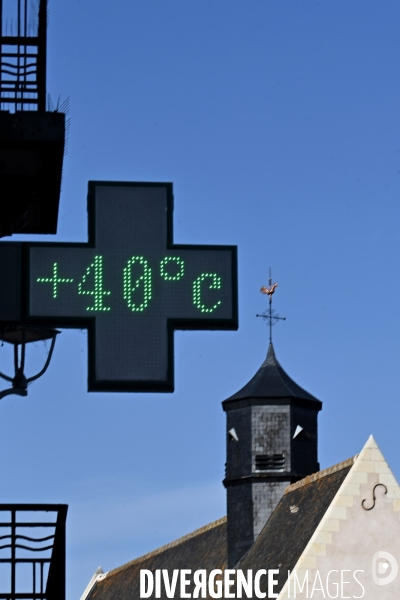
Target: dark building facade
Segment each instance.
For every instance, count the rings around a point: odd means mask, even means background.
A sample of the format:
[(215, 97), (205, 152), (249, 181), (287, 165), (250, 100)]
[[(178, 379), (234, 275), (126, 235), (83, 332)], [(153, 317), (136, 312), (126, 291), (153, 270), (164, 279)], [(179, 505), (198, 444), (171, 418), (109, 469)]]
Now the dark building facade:
[(228, 567), (233, 568), (255, 542), (262, 529), (282, 497), (287, 486), (319, 470), (317, 454), (317, 415), (323, 404), (295, 383), (282, 368), (276, 358), (272, 343), (270, 343), (266, 359), (252, 379), (240, 390), (222, 403), (227, 416), (227, 460), (224, 484), (227, 489), (227, 517)]

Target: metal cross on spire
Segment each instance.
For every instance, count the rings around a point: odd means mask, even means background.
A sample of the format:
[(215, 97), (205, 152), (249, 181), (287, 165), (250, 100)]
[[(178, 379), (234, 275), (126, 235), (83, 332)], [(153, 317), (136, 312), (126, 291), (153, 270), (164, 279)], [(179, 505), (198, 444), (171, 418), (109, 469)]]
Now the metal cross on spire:
[(261, 287), (260, 292), (263, 294), (268, 295), (269, 299), (269, 309), (260, 314), (257, 314), (256, 317), (260, 317), (269, 322), (269, 340), (272, 344), (272, 327), (276, 321), (281, 320), (286, 320), (286, 317), (281, 317), (273, 310), (272, 305), (272, 297), (274, 293), (276, 288), (278, 287), (278, 283), (272, 284), (271, 269), (269, 267), (269, 287), (263, 286)]

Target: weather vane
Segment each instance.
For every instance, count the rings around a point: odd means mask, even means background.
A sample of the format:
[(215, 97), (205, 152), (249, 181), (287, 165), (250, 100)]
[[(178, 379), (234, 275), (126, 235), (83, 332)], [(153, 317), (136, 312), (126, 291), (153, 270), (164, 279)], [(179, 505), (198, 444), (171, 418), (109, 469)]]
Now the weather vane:
[(269, 308), (261, 314), (258, 314), (255, 316), (260, 317), (269, 322), (269, 334), (270, 332), (269, 340), (272, 344), (272, 327), (276, 321), (281, 320), (286, 320), (286, 317), (280, 317), (272, 308), (272, 297), (275, 291), (279, 284), (277, 283), (272, 284), (271, 269), (269, 267), (269, 289), (265, 286), (261, 286), (260, 292), (265, 295), (268, 295), (269, 299)]

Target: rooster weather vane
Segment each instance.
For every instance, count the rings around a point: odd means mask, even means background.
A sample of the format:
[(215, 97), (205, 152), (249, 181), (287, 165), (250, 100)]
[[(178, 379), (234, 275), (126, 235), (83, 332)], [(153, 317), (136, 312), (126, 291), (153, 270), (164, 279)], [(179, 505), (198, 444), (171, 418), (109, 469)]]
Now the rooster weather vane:
[(268, 295), (269, 299), (269, 308), (261, 314), (258, 314), (255, 316), (260, 317), (269, 322), (269, 340), (272, 344), (272, 327), (276, 321), (281, 320), (286, 320), (286, 317), (281, 317), (276, 313), (272, 307), (272, 297), (275, 292), (276, 288), (278, 287), (278, 283), (272, 284), (271, 269), (270, 267), (269, 272), (269, 287), (263, 286), (261, 287), (260, 292), (265, 295)]

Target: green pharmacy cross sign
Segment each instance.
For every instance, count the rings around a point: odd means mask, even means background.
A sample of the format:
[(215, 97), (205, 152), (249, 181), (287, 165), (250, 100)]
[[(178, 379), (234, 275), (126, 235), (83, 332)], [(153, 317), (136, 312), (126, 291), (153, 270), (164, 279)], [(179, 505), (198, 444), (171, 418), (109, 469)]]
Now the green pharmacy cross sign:
[(89, 346), (89, 391), (174, 391), (173, 363), (173, 333), (175, 329), (237, 329), (237, 248), (232, 246), (173, 245), (172, 214), (173, 206), (172, 183), (135, 183), (89, 182), (88, 208), (89, 218), (89, 243), (27, 244), (28, 288), (27, 319), (32, 322), (48, 323), (59, 327), (88, 328)]

